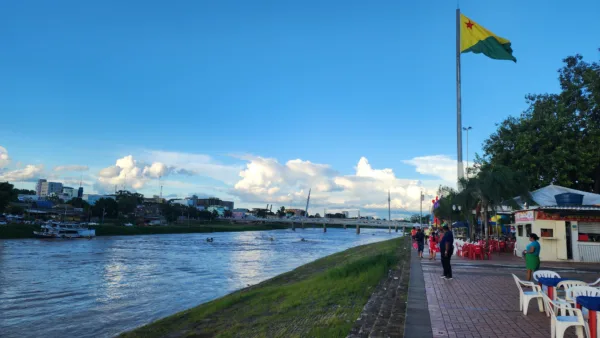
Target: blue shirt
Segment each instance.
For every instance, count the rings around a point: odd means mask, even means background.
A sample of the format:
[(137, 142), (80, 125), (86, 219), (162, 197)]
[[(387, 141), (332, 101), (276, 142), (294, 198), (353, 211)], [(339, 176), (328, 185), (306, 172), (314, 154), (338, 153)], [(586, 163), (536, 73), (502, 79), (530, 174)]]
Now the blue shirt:
[(453, 243), (454, 239), (453, 240), (453, 235), (452, 231), (446, 231), (439, 244), (440, 251), (443, 252), (446, 250), (446, 243), (448, 243), (450, 244), (450, 248), (452, 251), (453, 247)]
[[(541, 248), (541, 247), (538, 241), (534, 241), (530, 242), (526, 247), (526, 252), (527, 254), (531, 254), (535, 256), (539, 256)], [(533, 246), (534, 250), (533, 253), (530, 253), (530, 251)]]

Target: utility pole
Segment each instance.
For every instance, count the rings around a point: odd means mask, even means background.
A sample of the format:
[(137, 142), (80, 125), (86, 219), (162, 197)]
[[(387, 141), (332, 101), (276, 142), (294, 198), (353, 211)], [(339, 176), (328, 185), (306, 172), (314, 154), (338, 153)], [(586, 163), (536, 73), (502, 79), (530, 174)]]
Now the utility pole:
[(469, 131), (473, 128), (470, 126), (466, 127), (461, 128), (466, 132), (466, 177), (468, 180), (468, 168), (469, 170), (468, 163), (468, 156), (469, 150), (468, 152), (469, 146)]
[(421, 190), (420, 197), (420, 225), (422, 228), (422, 204), (424, 197), (423, 193)]
[(391, 202), (390, 191), (388, 188), (388, 222), (389, 226), (388, 227), (389, 233), (391, 233)]

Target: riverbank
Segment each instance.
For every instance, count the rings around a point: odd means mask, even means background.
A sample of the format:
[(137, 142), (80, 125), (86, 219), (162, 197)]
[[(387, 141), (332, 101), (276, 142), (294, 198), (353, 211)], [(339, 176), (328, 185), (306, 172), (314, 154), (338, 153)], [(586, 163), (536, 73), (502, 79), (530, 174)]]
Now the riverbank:
[(352, 248), (342, 252), (328, 256), (256, 285), (152, 323), (130, 332), (124, 333), (121, 337), (186, 337), (191, 336), (208, 337), (217, 336), (228, 337), (232, 336), (245, 337), (263, 336), (272, 337), (346, 337), (354, 325), (364, 306), (379, 283), (398, 262), (409, 258), (410, 251), (407, 245), (401, 245), (405, 238), (395, 239)]
[[(162, 234), (193, 233), (230, 232), (249, 231), (258, 231), (284, 229), (289, 228), (285, 225), (277, 224), (233, 224), (222, 222), (215, 222), (211, 223), (193, 224), (190, 226), (172, 225), (166, 226), (154, 226), (140, 227), (134, 226), (130, 227), (122, 226), (110, 225), (92, 226), (96, 231), (97, 236), (143, 235)], [(40, 231), (40, 225), (16, 224), (0, 225), (0, 239), (12, 239), (33, 238), (33, 231)]]

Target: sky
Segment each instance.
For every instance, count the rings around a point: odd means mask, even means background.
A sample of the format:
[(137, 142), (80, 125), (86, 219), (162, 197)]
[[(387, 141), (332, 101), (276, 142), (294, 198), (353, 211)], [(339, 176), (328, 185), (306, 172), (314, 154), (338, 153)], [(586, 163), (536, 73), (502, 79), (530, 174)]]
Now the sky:
[[(10, 0), (0, 4), (0, 181), (7, 180), (22, 188), (31, 188), (40, 177), (78, 187), (81, 180), (86, 193), (105, 193), (124, 188), (155, 196), (163, 185), (163, 197), (215, 196), (236, 202), (236, 207), (305, 207), (307, 192), (312, 188), (310, 213), (335, 210), (387, 217), (387, 191), (391, 194), (392, 218), (419, 211), (419, 195), (425, 193), (427, 211), (439, 185), (456, 185), (455, 1), (446, 1), (260, 0), (248, 1), (74, 1)], [(526, 110), (525, 94), (558, 92), (557, 72), (566, 56), (580, 53), (589, 61), (599, 60), (600, 2), (592, 0), (462, 1), (461, 12), (479, 24), (510, 41), (518, 62), (492, 60), (480, 54), (462, 54), (462, 86), (463, 126), (471, 126), (468, 145), (464, 134), (464, 161), (481, 153), (481, 144), (504, 118)]]

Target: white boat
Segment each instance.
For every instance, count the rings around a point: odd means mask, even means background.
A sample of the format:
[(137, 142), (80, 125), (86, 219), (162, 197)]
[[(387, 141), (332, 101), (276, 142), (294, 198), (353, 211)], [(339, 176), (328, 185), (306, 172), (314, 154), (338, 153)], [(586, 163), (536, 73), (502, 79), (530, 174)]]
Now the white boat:
[(84, 226), (79, 224), (71, 224), (65, 223), (52, 222), (41, 225), (41, 231), (35, 231), (33, 232), (36, 237), (47, 238), (88, 238), (95, 237), (95, 230)]

